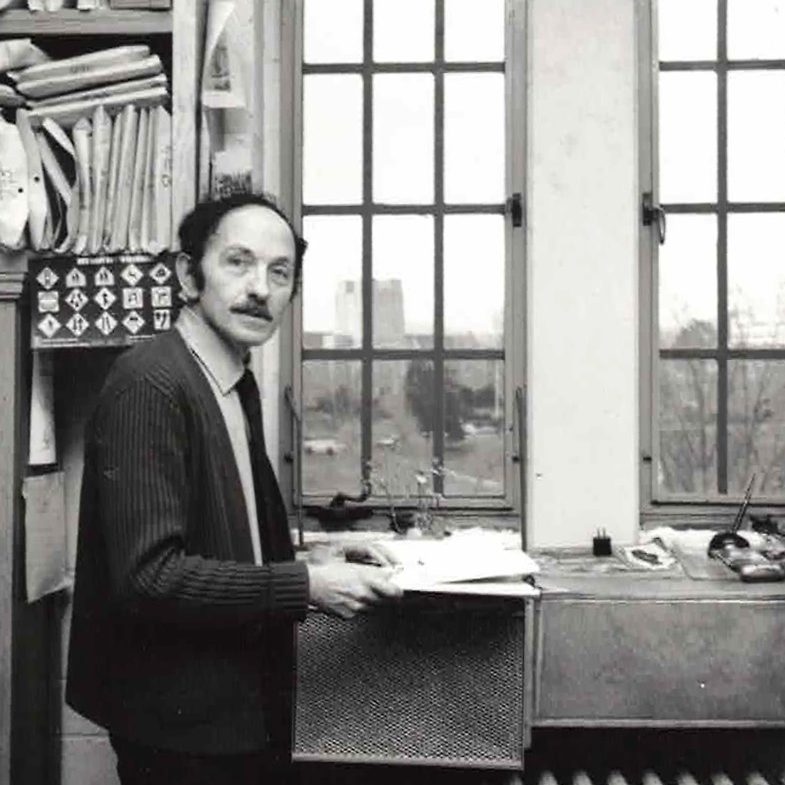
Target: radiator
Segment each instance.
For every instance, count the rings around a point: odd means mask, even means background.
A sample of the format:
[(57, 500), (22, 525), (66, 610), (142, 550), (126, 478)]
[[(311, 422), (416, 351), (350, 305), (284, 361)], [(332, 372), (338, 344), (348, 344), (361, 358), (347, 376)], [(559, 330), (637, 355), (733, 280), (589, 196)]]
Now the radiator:
[(345, 763), (380, 763), (521, 770), (525, 742), (524, 713), (524, 619), (521, 610), (478, 608), (413, 607), (407, 602), (402, 609), (376, 612), (346, 622), (313, 613), (299, 629), (294, 752), (294, 760)]
[(643, 769), (639, 772), (625, 775), (617, 771), (611, 771), (606, 775), (590, 774), (580, 769), (569, 775), (556, 775), (552, 770), (545, 770), (532, 777), (527, 773), (523, 779), (517, 776), (506, 784), (513, 785), (516, 781), (530, 783), (534, 785), (742, 785), (780, 785), (784, 781), (783, 774), (764, 774), (754, 770), (738, 774), (731, 774), (720, 770), (708, 775), (695, 775), (688, 771), (677, 772), (673, 777), (659, 774), (654, 769)]

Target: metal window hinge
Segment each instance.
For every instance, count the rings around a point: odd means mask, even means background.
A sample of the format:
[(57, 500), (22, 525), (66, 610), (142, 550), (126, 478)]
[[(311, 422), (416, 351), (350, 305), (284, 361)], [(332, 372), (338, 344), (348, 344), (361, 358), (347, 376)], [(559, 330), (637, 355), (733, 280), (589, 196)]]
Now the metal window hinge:
[(655, 203), (652, 192), (644, 192), (642, 200), (642, 222), (644, 226), (650, 226), (656, 224), (659, 243), (661, 245), (665, 243), (666, 235), (666, 215), (664, 210), (660, 205)]
[(511, 197), (507, 199), (506, 206), (506, 211), (511, 217), (513, 227), (521, 227), (523, 224), (523, 209), (521, 193), (515, 192)]

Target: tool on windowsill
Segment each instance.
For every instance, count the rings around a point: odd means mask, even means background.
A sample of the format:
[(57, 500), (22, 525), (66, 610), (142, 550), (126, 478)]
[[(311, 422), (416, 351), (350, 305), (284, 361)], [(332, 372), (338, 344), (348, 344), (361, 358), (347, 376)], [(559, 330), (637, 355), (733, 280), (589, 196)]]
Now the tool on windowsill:
[(738, 533), (750, 502), (755, 476), (754, 472), (748, 484), (743, 500), (736, 514), (733, 524), (729, 530), (720, 532), (713, 536), (709, 544), (708, 553), (709, 557), (719, 560), (739, 575), (740, 579), (745, 582), (764, 582), (785, 580), (785, 567), (780, 561), (773, 561), (762, 551), (751, 547), (748, 539)]
[[(353, 528), (358, 520), (369, 518), (373, 515), (373, 508), (361, 504), (367, 500), (371, 492), (371, 486), (369, 480), (364, 480), (362, 491), (359, 495), (350, 495), (340, 491), (335, 494), (327, 506), (319, 505), (305, 505), (305, 511), (317, 519), (324, 530), (344, 530)], [(347, 502), (356, 503), (357, 506), (347, 505)]]
[(713, 552), (717, 552), (727, 546), (732, 546), (736, 548), (749, 548), (749, 541), (738, 533), (744, 519), (752, 494), (752, 489), (756, 475), (753, 473), (749, 481), (741, 504), (737, 511), (732, 525), (728, 530), (719, 532), (713, 536), (709, 543), (708, 550), (710, 556), (714, 556)]

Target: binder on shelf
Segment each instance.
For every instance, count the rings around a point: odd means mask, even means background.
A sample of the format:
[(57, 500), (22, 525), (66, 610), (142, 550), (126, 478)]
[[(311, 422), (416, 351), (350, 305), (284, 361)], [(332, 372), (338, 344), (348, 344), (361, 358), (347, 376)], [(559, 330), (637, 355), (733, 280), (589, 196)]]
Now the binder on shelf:
[(147, 158), (148, 124), (148, 110), (141, 109), (138, 116), (136, 142), (134, 156), (130, 195), (128, 238), (125, 248), (136, 252), (142, 250), (140, 241), (141, 235), (142, 205), (144, 190), (144, 169)]
[(112, 121), (101, 104), (94, 111), (92, 123), (92, 171), (93, 213), (91, 218), (88, 245), (89, 252), (95, 255), (103, 249), (103, 230), (107, 196), (107, 187), (109, 176), (109, 165), (111, 149)]
[(110, 246), (115, 213), (120, 157), (121, 143), (123, 128), (126, 122), (126, 116), (124, 112), (116, 116), (113, 121), (110, 150), (105, 211), (103, 226), (102, 248), (107, 250)]
[(74, 254), (83, 254), (87, 249), (90, 230), (90, 221), (92, 210), (91, 156), (92, 146), (92, 122), (86, 118), (81, 118), (75, 125), (73, 129), (73, 140), (76, 153), (78, 176), (77, 180), (78, 186), (77, 193), (79, 204), (76, 238), (71, 249)]
[(140, 246), (142, 250), (148, 252), (152, 252), (152, 229), (153, 191), (153, 152), (156, 141), (155, 137), (156, 109), (148, 109), (147, 133), (143, 174), (141, 209)]
[(123, 250), (127, 248), (131, 201), (131, 192), (133, 183), (135, 151), (138, 121), (138, 110), (133, 104), (129, 104), (123, 111), (123, 121), (115, 199), (115, 204), (111, 238), (108, 249), (113, 252)]
[(171, 175), (172, 157), (171, 116), (164, 106), (160, 106), (153, 109), (155, 121), (153, 125), (155, 137), (153, 153), (153, 207), (151, 215), (152, 233), (153, 238), (151, 250), (156, 253), (170, 245), (172, 221), (171, 216)]

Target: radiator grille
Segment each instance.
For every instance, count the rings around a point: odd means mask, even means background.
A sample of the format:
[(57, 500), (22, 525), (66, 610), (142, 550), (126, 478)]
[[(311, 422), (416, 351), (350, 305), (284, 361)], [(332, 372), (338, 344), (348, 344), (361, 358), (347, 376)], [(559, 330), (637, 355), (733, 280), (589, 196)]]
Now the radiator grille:
[(296, 760), (324, 760), (338, 762), (381, 762), (511, 768), (521, 768), (523, 757), (523, 618), (509, 613), (454, 613), (420, 609), (409, 614), (393, 610), (368, 615), (346, 622), (314, 614), (301, 626), (298, 645), (297, 692), (294, 754)]
[(605, 775), (590, 774), (580, 770), (568, 775), (559, 776), (549, 770), (541, 771), (533, 778), (526, 776), (526, 782), (535, 785), (780, 785), (783, 781), (783, 775), (764, 774), (758, 771), (750, 771), (738, 774), (719, 771), (706, 775), (696, 775), (689, 771), (679, 771), (672, 776), (662, 775), (652, 769), (645, 769), (635, 775), (626, 775), (614, 770)]

